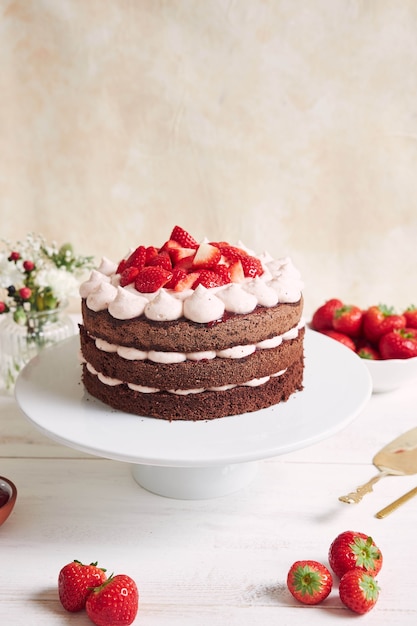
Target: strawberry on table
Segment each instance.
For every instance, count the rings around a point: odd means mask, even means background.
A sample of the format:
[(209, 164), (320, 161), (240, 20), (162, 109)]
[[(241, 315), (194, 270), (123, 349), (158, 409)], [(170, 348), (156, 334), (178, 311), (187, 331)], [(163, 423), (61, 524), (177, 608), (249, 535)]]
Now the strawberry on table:
[(366, 572), (374, 576), (380, 571), (383, 561), (381, 550), (376, 545), (371, 537), (364, 533), (352, 531), (344, 531), (335, 538), (330, 547), (328, 556), (330, 566), (337, 576), (340, 578), (349, 570), (356, 568)]
[(403, 314), (406, 320), (406, 327), (409, 328), (417, 328), (417, 307), (413, 305), (410, 305), (404, 312)]
[(60, 570), (58, 578), (58, 592), (60, 601), (62, 605), (67, 611), (74, 612), (79, 611), (85, 607), (86, 601), (91, 592), (92, 588), (101, 585), (106, 579), (106, 570), (98, 567), (97, 562), (86, 565), (77, 560), (67, 564)]
[(354, 305), (343, 305), (343, 306), (335, 310), (333, 316), (333, 329), (354, 338), (358, 337), (361, 334), (363, 313), (361, 309)]
[(363, 331), (365, 338), (374, 343), (378, 342), (383, 335), (397, 328), (402, 328), (406, 326), (406, 320), (404, 315), (398, 314), (395, 313), (393, 307), (388, 307), (385, 305), (370, 306), (364, 313), (363, 318)]
[(323, 334), (329, 337), (338, 341), (344, 345), (351, 350), (356, 351), (356, 346), (352, 338), (345, 334), (331, 329), (327, 329), (329, 330), (325, 330), (319, 331)]
[(348, 571), (341, 579), (339, 587), (339, 595), (342, 602), (346, 607), (358, 614), (364, 614), (371, 610), (375, 605), (379, 596), (380, 589), (376, 580), (370, 575), (360, 569), (354, 569)]
[(129, 626), (134, 621), (138, 611), (139, 595), (135, 581), (130, 577), (123, 574), (109, 577), (102, 585), (93, 589), (86, 602), (86, 611), (90, 619), (98, 626)]
[(333, 582), (332, 576), (330, 572), (322, 563), (311, 560), (302, 560), (294, 563), (289, 570), (287, 577), (287, 586), (291, 594), (299, 601), (305, 604), (313, 605), (322, 602), (329, 594), (332, 588)]
[(413, 328), (399, 328), (382, 336), (379, 342), (379, 349), (383, 359), (405, 359), (417, 357), (417, 329)]
[(327, 301), (317, 309), (313, 315), (311, 323), (312, 328), (317, 331), (333, 328), (333, 317), (335, 310), (340, 309), (343, 305), (342, 300), (334, 298)]

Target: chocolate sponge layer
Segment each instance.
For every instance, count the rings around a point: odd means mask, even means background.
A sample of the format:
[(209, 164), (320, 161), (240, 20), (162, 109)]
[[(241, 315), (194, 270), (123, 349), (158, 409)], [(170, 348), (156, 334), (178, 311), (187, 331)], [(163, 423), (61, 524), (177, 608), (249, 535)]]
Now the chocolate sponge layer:
[(282, 370), (286, 369), (303, 356), (303, 345), (304, 329), (300, 329), (297, 339), (283, 341), (281, 345), (272, 349), (259, 349), (247, 357), (238, 359), (216, 358), (211, 360), (187, 361), (175, 364), (160, 364), (148, 360), (140, 361), (133, 361), (125, 359), (113, 352), (107, 352), (97, 349), (93, 338), (88, 335), (85, 328), (81, 326), (80, 331), (81, 350), (84, 357), (97, 371), (108, 377), (148, 387), (154, 387), (160, 390), (191, 389), (223, 386), (227, 384), (241, 384), (256, 378), (261, 378), (272, 375)]
[(220, 321), (207, 324), (198, 324), (182, 318), (169, 322), (156, 322), (148, 320), (143, 316), (129, 320), (116, 320), (106, 310), (95, 312), (87, 307), (85, 300), (82, 301), (83, 324), (90, 335), (101, 338), (110, 343), (133, 347), (144, 351), (153, 350), (189, 352), (226, 349), (232, 346), (252, 344), (282, 334), (297, 325), (302, 315), (303, 299), (296, 303), (283, 303), (270, 308), (258, 307), (252, 312), (246, 315), (227, 315)]
[(128, 386), (124, 384), (113, 387), (101, 383), (97, 376), (91, 373), (83, 365), (83, 382), (88, 392), (93, 396), (113, 408), (121, 411), (138, 415), (171, 420), (208, 420), (233, 415), (256, 411), (287, 400), (296, 391), (302, 390), (302, 384), (304, 364), (302, 357), (283, 374), (256, 388), (246, 387), (236, 387), (230, 390), (218, 392), (208, 391), (202, 393), (183, 396), (162, 392), (146, 394), (131, 390)]

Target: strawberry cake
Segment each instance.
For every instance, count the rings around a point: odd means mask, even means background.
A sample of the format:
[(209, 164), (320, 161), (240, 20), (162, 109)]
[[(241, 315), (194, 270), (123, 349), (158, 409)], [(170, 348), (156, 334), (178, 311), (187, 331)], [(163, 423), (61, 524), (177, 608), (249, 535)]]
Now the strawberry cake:
[(139, 245), (116, 265), (104, 257), (100, 265), (80, 287), (82, 314), (80, 333), (83, 384), (90, 394), (112, 408), (137, 415), (172, 420), (206, 420), (255, 411), (286, 401), (292, 394), (303, 389), (304, 355), (303, 344), (304, 334), (302, 286), (299, 273), (288, 258), (274, 259), (267, 253), (257, 255), (241, 244), (234, 246), (222, 241), (197, 241), (181, 227), (175, 226), (168, 240), (159, 247)]

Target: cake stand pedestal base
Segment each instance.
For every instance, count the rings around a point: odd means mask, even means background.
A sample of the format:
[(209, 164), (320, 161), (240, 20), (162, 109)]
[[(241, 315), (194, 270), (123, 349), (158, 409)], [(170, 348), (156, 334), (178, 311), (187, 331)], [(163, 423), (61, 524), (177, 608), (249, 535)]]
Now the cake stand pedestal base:
[(158, 495), (175, 499), (193, 500), (214, 498), (230, 494), (248, 485), (255, 477), (258, 467), (256, 462), (250, 462), (208, 467), (178, 467), (156, 466), (136, 464), (132, 466), (132, 473), (135, 480), (139, 485), (149, 491)]

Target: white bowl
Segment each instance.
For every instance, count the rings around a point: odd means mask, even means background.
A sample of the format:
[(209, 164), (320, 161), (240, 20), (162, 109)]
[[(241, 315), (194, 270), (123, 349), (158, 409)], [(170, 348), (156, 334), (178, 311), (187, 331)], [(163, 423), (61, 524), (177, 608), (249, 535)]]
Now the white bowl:
[(417, 357), (406, 359), (392, 359), (378, 360), (362, 359), (368, 368), (372, 378), (373, 392), (375, 393), (391, 391), (398, 388), (414, 379), (417, 381)]

